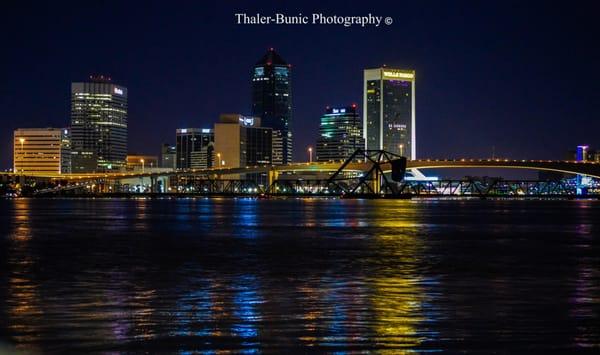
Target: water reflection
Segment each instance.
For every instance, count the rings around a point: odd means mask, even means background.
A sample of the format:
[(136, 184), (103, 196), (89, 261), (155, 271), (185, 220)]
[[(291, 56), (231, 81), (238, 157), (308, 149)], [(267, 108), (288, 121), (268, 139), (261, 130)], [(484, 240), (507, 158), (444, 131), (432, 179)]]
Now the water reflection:
[(9, 235), (9, 244), (8, 257), (6, 261), (9, 270), (8, 277), (6, 306), (8, 311), (8, 329), (18, 344), (30, 344), (30, 350), (38, 350), (37, 345), (41, 338), (41, 320), (44, 315), (41, 303), (42, 301), (38, 283), (35, 279), (37, 265), (31, 253), (31, 247), (32, 229), (30, 215), (30, 199), (25, 199), (15, 200), (11, 222), (11, 231)]
[[(478, 335), (491, 344), (506, 346), (510, 340), (532, 341), (526, 334), (539, 335), (541, 324), (527, 320), (546, 306), (564, 311), (547, 314), (543, 324), (560, 320), (566, 334), (546, 341), (554, 347), (589, 347), (599, 344), (592, 323), (598, 320), (596, 245), (597, 227), (589, 221), (600, 216), (599, 207), (585, 203), (585, 212), (571, 215), (563, 230), (581, 232), (581, 241), (545, 232), (544, 252), (533, 251), (543, 246), (521, 234), (508, 244), (506, 232), (485, 230), (506, 214), (481, 214), (481, 209), (511, 211), (511, 205), (461, 203), (461, 207), (478, 216), (481, 227), (476, 235), (469, 234), (473, 226), (451, 225), (455, 205), (403, 201), (301, 200), (266, 201), (247, 199), (121, 200), (17, 200), (0, 205), (9, 216), (9, 223), (1, 229), (6, 240), (2, 274), (7, 286), (0, 303), (2, 333), (21, 349), (63, 352), (232, 352), (257, 353), (270, 348), (284, 353), (300, 347), (307, 351), (373, 351), (395, 353), (463, 348), (457, 344), (477, 345)], [(550, 261), (561, 257), (563, 264), (546, 275)], [(79, 220), (72, 228), (65, 228), (75, 212)], [(525, 205), (516, 206), (519, 217)], [(553, 286), (552, 298), (545, 291)], [(556, 218), (552, 208), (545, 212)]]
[(376, 343), (385, 349), (392, 348), (394, 353), (404, 353), (404, 349), (413, 349), (419, 346), (425, 338), (419, 328), (424, 319), (423, 311), (424, 303), (429, 300), (422, 285), (423, 276), (419, 274), (419, 270), (423, 264), (421, 258), (426, 252), (423, 237), (417, 234), (417, 227), (423, 223), (420, 219), (421, 213), (421, 206), (407, 201), (394, 201), (383, 204), (378, 204), (369, 220), (371, 224), (380, 231), (375, 236), (378, 249), (382, 251), (382, 258), (391, 259), (389, 263), (384, 263), (377, 276), (372, 279), (371, 284), (374, 290), (371, 300), (373, 304), (375, 325)]
[(234, 283), (233, 317), (240, 321), (232, 325), (232, 334), (243, 339), (242, 346), (257, 346), (256, 338), (259, 336), (257, 325), (262, 319), (258, 309), (263, 301), (259, 294), (260, 286), (257, 281), (256, 276), (252, 275), (241, 275), (240, 277), (236, 277)]

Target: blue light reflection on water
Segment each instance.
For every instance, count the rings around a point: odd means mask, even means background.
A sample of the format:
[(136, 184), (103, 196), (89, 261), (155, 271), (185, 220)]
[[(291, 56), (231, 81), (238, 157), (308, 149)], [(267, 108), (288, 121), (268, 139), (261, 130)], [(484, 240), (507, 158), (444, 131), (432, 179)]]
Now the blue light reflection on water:
[[(232, 333), (244, 339), (242, 346), (258, 346), (259, 344), (257, 337), (259, 336), (257, 325), (262, 319), (257, 308), (260, 304), (264, 302), (258, 294), (260, 287), (255, 275), (242, 275), (235, 279), (234, 288), (234, 310), (233, 315), (240, 321), (232, 324)], [(258, 350), (258, 348), (253, 350)]]

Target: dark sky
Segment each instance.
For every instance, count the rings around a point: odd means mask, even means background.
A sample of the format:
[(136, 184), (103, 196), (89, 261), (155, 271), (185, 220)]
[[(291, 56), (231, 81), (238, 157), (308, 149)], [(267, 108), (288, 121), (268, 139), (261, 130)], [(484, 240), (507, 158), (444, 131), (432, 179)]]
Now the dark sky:
[[(393, 1), (386, 2), (310, 1), (255, 1), (261, 5), (249, 5), (250, 1), (219, 1), (215, 2), (187, 1), (138, 2), (134, 1), (50, 1), (46, 2), (12, 1), (2, 4), (0, 27), (2, 52), (0, 59), (0, 168), (11, 167), (12, 131), (18, 127), (68, 126), (70, 82), (85, 80), (91, 73), (104, 73), (129, 89), (129, 151), (158, 154), (161, 142), (173, 142), (176, 127), (208, 127), (224, 112), (250, 113), (250, 78), (252, 65), (272, 46), (293, 66), (293, 118), (296, 158), (305, 158), (306, 146), (315, 142), (319, 118), (326, 106), (362, 102), (362, 69), (384, 65), (417, 70), (417, 157), (488, 157), (495, 145), (496, 155), (513, 158), (564, 158), (565, 151), (580, 143), (600, 147), (600, 83), (597, 9), (576, 1), (553, 7), (550, 2), (508, 1)], [(279, 12), (291, 15), (319, 12), (331, 15), (368, 15), (392, 16), (394, 24), (377, 28), (306, 25), (287, 26), (267, 25), (236, 25), (234, 14), (238, 12), (272, 14)]]

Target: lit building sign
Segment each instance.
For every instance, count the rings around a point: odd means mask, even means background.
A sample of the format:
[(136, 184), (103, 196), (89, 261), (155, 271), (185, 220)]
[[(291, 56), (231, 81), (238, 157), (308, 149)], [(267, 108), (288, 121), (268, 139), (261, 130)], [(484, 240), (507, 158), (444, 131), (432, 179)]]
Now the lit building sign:
[(245, 126), (253, 126), (254, 124), (254, 118), (250, 117), (248, 117), (240, 116), (239, 119), (240, 123)]
[(390, 123), (389, 125), (388, 123), (388, 128), (391, 129), (402, 130), (406, 130), (407, 126), (406, 124), (394, 123)]
[(579, 145), (578, 147), (577, 145), (576, 156), (576, 161), (586, 161), (587, 159), (587, 151), (589, 148), (589, 146), (585, 145)]
[(123, 95), (123, 90), (117, 87), (114, 87), (114, 93), (119, 95)]
[(336, 114), (341, 113), (346, 113), (346, 109), (345, 108), (339, 109), (334, 108), (333, 110), (332, 108), (332, 113)]
[(187, 129), (182, 129), (179, 131), (183, 134), (187, 133)]
[(202, 129), (202, 133), (210, 133), (211, 130), (209, 129)]
[(397, 78), (410, 79), (414, 79), (414, 74), (412, 73), (408, 73), (393, 71), (383, 71), (384, 77), (391, 78)]

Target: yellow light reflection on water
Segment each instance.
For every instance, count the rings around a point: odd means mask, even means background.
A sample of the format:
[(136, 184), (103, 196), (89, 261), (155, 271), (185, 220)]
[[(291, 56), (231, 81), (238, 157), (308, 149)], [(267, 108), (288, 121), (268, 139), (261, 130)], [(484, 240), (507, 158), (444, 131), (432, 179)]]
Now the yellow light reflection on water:
[(419, 331), (421, 324), (425, 319), (422, 307), (426, 297), (420, 284), (421, 278), (418, 273), (418, 267), (424, 246), (422, 236), (418, 236), (418, 227), (422, 224), (419, 205), (406, 201), (380, 201), (374, 202), (372, 224), (378, 231), (376, 236), (377, 250), (382, 251), (380, 257), (387, 259), (382, 265), (386, 265), (368, 282), (374, 291), (371, 299), (373, 310), (373, 327), (376, 345), (384, 349), (388, 348), (390, 353), (399, 354), (411, 352), (424, 340)]
[[(12, 201), (14, 205), (12, 211), (10, 241), (7, 264), (9, 270), (8, 275), (7, 305), (8, 327), (13, 335), (13, 340), (20, 344), (26, 343), (33, 344), (38, 339), (41, 330), (39, 320), (44, 314), (41, 304), (41, 299), (38, 282), (32, 276), (36, 264), (29, 251), (32, 231), (30, 217), (30, 199), (17, 199)], [(30, 351), (39, 351), (40, 350), (30, 345), (26, 349)], [(18, 345), (17, 349), (22, 349), (23, 345)]]

